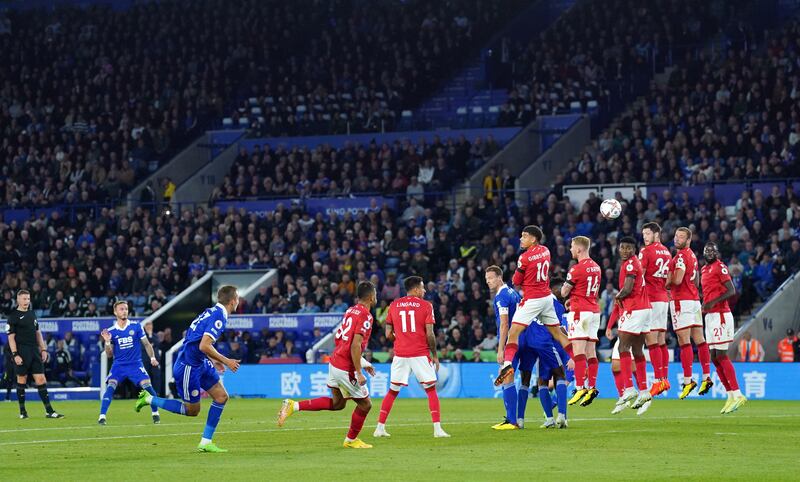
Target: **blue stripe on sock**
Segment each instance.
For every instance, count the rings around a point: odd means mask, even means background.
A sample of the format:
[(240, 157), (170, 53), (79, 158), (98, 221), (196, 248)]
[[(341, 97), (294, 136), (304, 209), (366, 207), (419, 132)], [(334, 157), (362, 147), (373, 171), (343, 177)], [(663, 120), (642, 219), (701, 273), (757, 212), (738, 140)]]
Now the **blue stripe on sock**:
[(108, 385), (105, 391), (102, 399), (101, 406), (100, 414), (105, 416), (111, 403), (113, 399), (113, 395), (116, 387), (112, 385)]
[(556, 392), (557, 398), (558, 412), (566, 416), (567, 412), (567, 383), (563, 380), (559, 380), (556, 385)]
[(553, 405), (551, 396), (547, 386), (539, 386), (539, 396), (540, 402), (544, 411), (545, 415), (549, 418), (553, 417)]
[(517, 417), (524, 420), (526, 408), (529, 396), (529, 387), (525, 386), (521, 386), (518, 392)]

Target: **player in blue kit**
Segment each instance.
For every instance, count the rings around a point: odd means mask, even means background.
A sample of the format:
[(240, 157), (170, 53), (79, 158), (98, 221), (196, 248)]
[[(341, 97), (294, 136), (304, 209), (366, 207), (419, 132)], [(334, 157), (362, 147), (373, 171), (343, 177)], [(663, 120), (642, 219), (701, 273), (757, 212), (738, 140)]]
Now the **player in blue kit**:
[(235, 286), (226, 285), (220, 288), (217, 293), (218, 303), (202, 312), (189, 326), (180, 351), (175, 362), (173, 371), (178, 395), (182, 400), (167, 399), (154, 396), (146, 391), (140, 393), (135, 408), (137, 412), (147, 405), (164, 409), (177, 414), (194, 417), (200, 413), (200, 390), (206, 391), (213, 400), (210, 408), (198, 451), (219, 453), (228, 451), (219, 448), (211, 441), (225, 405), (229, 397), (212, 362), (217, 361), (235, 373), (238, 369), (241, 362), (225, 357), (217, 351), (214, 344), (225, 330), (229, 314), (237, 309), (239, 302), (239, 295)]
[[(536, 354), (528, 343), (529, 339), (526, 335), (527, 328), (519, 338), (519, 349), (512, 364), (515, 370), (519, 369), (521, 373), (521, 384), (518, 391), (514, 380), (504, 383), (502, 387), (506, 416), (502, 422), (491, 427), (496, 430), (514, 430), (524, 427), (524, 414), (530, 388), (531, 373), (536, 360)], [(497, 362), (502, 365), (504, 361), (504, 348), (507, 340), (510, 324), (521, 298), (518, 292), (504, 283), (502, 269), (497, 266), (491, 266), (486, 269), (485, 280), (491, 291), (496, 293), (493, 302), (498, 332), (498, 349)]]
[[(131, 323), (128, 319), (129, 308), (126, 301), (118, 301), (113, 304), (112, 310), (116, 319), (114, 324), (108, 329), (101, 332), (107, 355), (113, 358), (113, 363), (106, 380), (107, 386), (103, 395), (98, 423), (106, 426), (106, 414), (112, 401), (114, 392), (118, 385), (128, 379), (148, 393), (154, 396), (157, 394), (153, 388), (148, 374), (143, 365), (140, 344), (144, 347), (150, 357), (151, 366), (158, 366), (158, 362), (155, 356), (153, 348), (139, 323)], [(155, 424), (160, 423), (160, 417), (156, 406), (152, 408), (152, 419)]]

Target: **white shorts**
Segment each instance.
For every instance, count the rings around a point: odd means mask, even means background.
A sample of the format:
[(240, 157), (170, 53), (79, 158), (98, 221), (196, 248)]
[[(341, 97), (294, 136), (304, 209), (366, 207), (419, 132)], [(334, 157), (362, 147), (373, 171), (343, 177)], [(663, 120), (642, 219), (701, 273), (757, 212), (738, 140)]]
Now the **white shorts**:
[(430, 384), (435, 383), (437, 379), (435, 368), (428, 356), (406, 357), (401, 357), (395, 356), (392, 362), (390, 379), (392, 384), (407, 386), (410, 373), (413, 373), (417, 380), (421, 384)]
[(683, 300), (679, 301), (670, 301), (670, 308), (673, 330), (677, 331), (697, 326), (702, 327), (703, 325), (701, 315), (701, 305), (699, 301), (695, 300)]
[(560, 321), (557, 317), (554, 309), (552, 296), (547, 297), (524, 300), (520, 303), (515, 312), (512, 323), (528, 327), (534, 320), (538, 323), (547, 326), (560, 326)]
[(705, 335), (709, 348), (717, 350), (727, 350), (734, 337), (734, 320), (731, 312), (726, 312), (722, 313), (705, 313)]
[(568, 336), (569, 340), (579, 340), (598, 341), (597, 335), (600, 325), (600, 314), (591, 312), (579, 312), (579, 320), (575, 320), (575, 312), (567, 312), (568, 330)]
[(327, 382), (327, 386), (330, 388), (337, 388), (341, 391), (344, 398), (362, 399), (369, 397), (369, 391), (367, 385), (360, 386), (356, 380), (350, 376), (350, 373), (335, 367), (329, 363), (329, 370)]
[(651, 315), (649, 325), (649, 331), (666, 332), (667, 330), (667, 320), (669, 315), (668, 310), (668, 302), (651, 302)]
[(624, 312), (620, 317), (618, 323), (618, 332), (636, 335), (648, 332), (651, 314), (651, 309), (642, 309), (629, 312)]
[[(612, 360), (619, 360), (620, 358), (619, 348), (620, 342), (619, 338), (618, 337), (612, 349), (612, 354), (611, 356)], [(632, 349), (629, 349), (629, 351), (632, 355)]]

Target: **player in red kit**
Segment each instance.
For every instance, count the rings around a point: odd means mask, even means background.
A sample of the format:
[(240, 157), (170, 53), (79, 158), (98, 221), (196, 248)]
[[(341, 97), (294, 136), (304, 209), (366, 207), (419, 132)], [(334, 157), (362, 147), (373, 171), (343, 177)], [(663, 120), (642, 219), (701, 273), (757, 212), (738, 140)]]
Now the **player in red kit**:
[(705, 318), (705, 335), (710, 347), (710, 354), (718, 375), (728, 395), (728, 399), (720, 413), (725, 414), (735, 411), (747, 402), (739, 389), (736, 373), (733, 365), (728, 357), (727, 352), (734, 335), (734, 321), (727, 300), (736, 294), (727, 266), (719, 258), (719, 253), (716, 244), (712, 242), (705, 244), (703, 255), (707, 263), (701, 270), (701, 284), (704, 302), (702, 308)]
[(369, 311), (377, 302), (375, 286), (369, 282), (360, 282), (356, 288), (357, 304), (347, 310), (335, 334), (335, 350), (330, 360), (327, 384), (331, 391), (333, 397), (322, 397), (298, 402), (288, 399), (284, 400), (278, 415), (278, 426), (282, 426), (287, 418), (297, 411), (338, 411), (344, 408), (348, 398), (355, 400), (356, 406), (351, 418), (350, 428), (342, 446), (347, 448), (366, 449), (373, 447), (359, 439), (358, 435), (371, 408), (371, 403), (366, 385), (366, 378), (362, 372), (362, 367), (372, 376), (375, 372), (371, 365), (362, 358), (362, 353), (366, 347), (372, 331), (373, 318)]
[(526, 251), (520, 255), (512, 281), (514, 285), (522, 287), (523, 297), (513, 317), (504, 352), (504, 362), (494, 383), (496, 387), (513, 380), (514, 372), (512, 362), (518, 351), (519, 335), (535, 320), (546, 327), (555, 340), (561, 344), (569, 355), (573, 356), (571, 344), (561, 329), (560, 321), (556, 315), (549, 285), (550, 253), (548, 248), (541, 244), (544, 235), (538, 226), (529, 225), (523, 229), (520, 239), (520, 245)]
[(639, 392), (633, 388), (631, 350), (636, 363), (638, 373), (646, 373), (646, 360), (643, 353), (644, 335), (648, 330), (650, 317), (650, 305), (645, 289), (644, 271), (639, 260), (635, 255), (636, 241), (631, 237), (623, 237), (618, 243), (618, 252), (622, 260), (619, 277), (619, 291), (615, 300), (621, 311), (618, 322), (619, 347), (621, 376), (624, 390), (617, 402), (616, 407), (632, 402), (631, 408), (638, 409), (652, 399), (646, 384), (646, 376), (637, 378)]
[(651, 387), (650, 393), (653, 397), (670, 389), (668, 377), (669, 351), (666, 344), (666, 337), (669, 299), (666, 285), (671, 257), (670, 251), (661, 242), (661, 228), (656, 222), (650, 222), (643, 225), (642, 234), (645, 246), (640, 250), (639, 256), (645, 275), (646, 290), (651, 306), (651, 316), (649, 324), (649, 331), (645, 336), (645, 342), (648, 349), (656, 380)]
[(386, 339), (394, 341), (395, 354), (391, 368), (391, 386), (382, 403), (378, 423), (373, 435), (377, 437), (389, 437), (385, 424), (394, 402), (402, 387), (408, 384), (409, 376), (412, 372), (427, 394), (429, 407), (434, 428), (434, 438), (451, 437), (442, 428), (440, 422), (440, 404), (436, 389), (437, 372), (439, 368), (439, 361), (437, 355), (434, 328), (435, 321), (431, 304), (423, 299), (425, 292), (423, 278), (416, 276), (409, 276), (404, 281), (404, 286), (407, 296), (394, 300), (390, 305), (386, 321)]
[(683, 381), (680, 399), (684, 399), (698, 386), (692, 377), (692, 367), (694, 355), (691, 344), (692, 340), (697, 345), (698, 357), (701, 363), (703, 375), (703, 380), (698, 394), (703, 395), (707, 393), (713, 385), (710, 376), (710, 354), (708, 345), (704, 337), (699, 294), (698, 290), (699, 278), (697, 259), (690, 247), (692, 236), (691, 230), (685, 227), (681, 227), (676, 230), (674, 237), (674, 243), (677, 251), (670, 264), (670, 274), (668, 280), (668, 287), (671, 295), (670, 308), (673, 326), (681, 349), (680, 356), (683, 369)]
[(571, 267), (561, 290), (562, 299), (569, 297), (567, 318), (568, 324), (568, 337), (571, 342), (574, 354), (576, 390), (569, 402), (570, 406), (580, 402), (581, 406), (588, 406), (599, 394), (596, 385), (598, 362), (595, 349), (600, 322), (600, 308), (597, 300), (601, 276), (601, 267), (589, 257), (590, 239), (583, 236), (577, 236), (572, 239), (570, 251), (572, 255), (578, 262)]

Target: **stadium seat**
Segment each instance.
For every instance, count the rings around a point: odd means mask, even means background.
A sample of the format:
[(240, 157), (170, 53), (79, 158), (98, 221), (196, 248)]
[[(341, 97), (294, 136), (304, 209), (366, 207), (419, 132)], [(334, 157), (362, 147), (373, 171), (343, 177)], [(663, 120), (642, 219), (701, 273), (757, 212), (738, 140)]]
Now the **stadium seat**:
[(232, 118), (228, 117), (222, 119), (222, 127), (226, 129), (233, 128), (233, 122)]
[(482, 106), (476, 106), (471, 109), (471, 112), (469, 118), (469, 127), (474, 128), (483, 127), (484, 121), (484, 112)]

